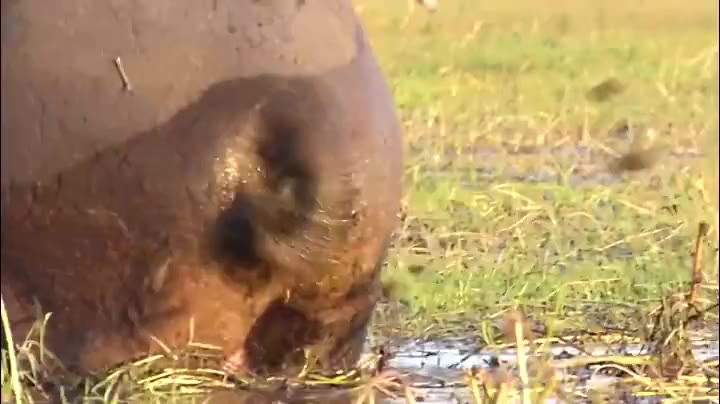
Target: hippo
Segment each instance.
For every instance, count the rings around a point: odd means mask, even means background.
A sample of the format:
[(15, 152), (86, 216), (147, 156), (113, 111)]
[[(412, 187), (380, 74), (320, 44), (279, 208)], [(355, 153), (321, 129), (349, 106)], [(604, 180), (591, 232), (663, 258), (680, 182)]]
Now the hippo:
[(380, 274), (399, 215), (402, 180), (402, 134), (392, 93), (350, 0), (153, 0), (58, 0), (2, 0), (2, 141), (1, 146), (2, 290), (15, 340), (23, 338), (42, 313), (51, 313), (45, 329), (45, 344), (67, 369), (92, 373), (147, 355), (197, 342), (221, 348), (226, 371), (276, 372), (298, 365), (310, 358), (321, 368), (335, 369), (354, 365), (361, 354), (374, 307), (381, 294)]

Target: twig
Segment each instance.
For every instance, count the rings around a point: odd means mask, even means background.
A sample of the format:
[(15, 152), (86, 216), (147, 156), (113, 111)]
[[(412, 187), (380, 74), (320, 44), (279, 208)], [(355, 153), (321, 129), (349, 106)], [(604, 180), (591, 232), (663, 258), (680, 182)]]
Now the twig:
[(126, 91), (131, 92), (133, 88), (131, 83), (124, 69), (121, 58), (117, 57), (114, 61), (117, 69), (120, 75), (123, 82), (124, 88)]
[(385, 369), (387, 360), (387, 356), (384, 347), (381, 347), (378, 352), (378, 356), (374, 371), (374, 375), (378, 375), (382, 373)]
[(484, 401), (484, 397), (481, 393), (478, 385), (478, 381), (475, 376), (476, 376), (476, 372), (475, 368), (465, 369), (465, 377), (470, 388), (474, 402), (474, 404), (482, 404)]
[(11, 332), (9, 319), (2, 295), (0, 293), (0, 314), (2, 318), (2, 324), (5, 335), (8, 348), (9, 369), (15, 403), (20, 404), (22, 403), (22, 387), (20, 380), (19, 372), (13, 337)]
[(519, 376), (522, 384), (523, 400), (523, 404), (530, 404), (529, 377), (528, 378), (527, 360), (524, 349), (523, 323), (519, 317), (515, 322), (515, 335), (517, 342), (516, 352), (517, 352)]
[(705, 236), (707, 235), (709, 228), (708, 224), (704, 222), (701, 222), (698, 227), (698, 233), (693, 258), (690, 299), (689, 300), (691, 304), (695, 304), (699, 296), (701, 284), (703, 280), (702, 273), (702, 248)]

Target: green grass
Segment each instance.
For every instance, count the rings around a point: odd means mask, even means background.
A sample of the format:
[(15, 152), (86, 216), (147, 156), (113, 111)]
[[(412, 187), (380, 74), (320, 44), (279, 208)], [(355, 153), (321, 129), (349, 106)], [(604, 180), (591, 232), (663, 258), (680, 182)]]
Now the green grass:
[[(631, 2), (557, 2), (557, 7), (521, 0), (499, 2), (446, 1), (434, 15), (419, 9), (406, 24), (405, 2), (387, 5), (376, 0), (358, 3), (375, 48), (393, 86), (406, 131), (405, 219), (385, 276), (404, 285), (400, 297), (410, 305), (403, 332), (427, 329), (448, 313), (473, 312), (478, 319), (517, 305), (535, 308), (544, 315), (563, 317), (563, 309), (593, 304), (657, 302), (661, 296), (684, 287), (690, 279), (691, 254), (699, 221), (715, 222), (717, 173), (687, 155), (703, 152), (717, 127), (717, 5), (706, 2), (659, 1), (650, 6)], [(608, 173), (610, 159), (650, 141), (666, 150), (655, 168), (615, 178)], [(619, 83), (622, 90), (597, 102), (588, 95), (596, 85), (610, 79)], [(714, 255), (707, 252), (704, 262), (710, 296), (718, 289)], [(616, 128), (625, 123), (631, 133), (618, 135)], [(711, 237), (708, 250), (713, 251), (715, 237)]]
[[(392, 301), (379, 307), (373, 328), (373, 337), (463, 335), (497, 347), (502, 329), (497, 323), (518, 308), (561, 335), (624, 329), (631, 337), (681, 349), (686, 322), (651, 312), (671, 295), (688, 290), (692, 253), (699, 221), (707, 221), (714, 227), (705, 243), (702, 307), (717, 303), (718, 77), (717, 2), (660, 0), (654, 2), (565, 0), (551, 2), (446, 0), (434, 15), (420, 8), (409, 19), (405, 1), (356, 0), (377, 55), (393, 88), (405, 130), (406, 160), (403, 218), (383, 276), (387, 284), (398, 284)], [(179, 369), (152, 380), (145, 361), (90, 382), (86, 396), (108, 402), (120, 390), (144, 402), (185, 402), (175, 391), (224, 382), (205, 373)], [(663, 149), (657, 164), (648, 170), (614, 176), (607, 171), (612, 160), (628, 151), (649, 146)], [(633, 378), (654, 391), (667, 391), (667, 384), (633, 368)], [(3, 399), (12, 389), (12, 375), (2, 373)], [(661, 335), (646, 336), (649, 319), (660, 323)], [(17, 354), (22, 364), (33, 358), (26, 345)], [(468, 384), (475, 391), (483, 376), (468, 374)], [(600, 95), (602, 83), (615, 82), (617, 89)], [(717, 322), (717, 308), (704, 316), (705, 321)], [(38, 371), (35, 367), (23, 373), (24, 380), (32, 379)], [(387, 386), (379, 375), (366, 384)], [(705, 159), (692, 157), (706, 151)]]

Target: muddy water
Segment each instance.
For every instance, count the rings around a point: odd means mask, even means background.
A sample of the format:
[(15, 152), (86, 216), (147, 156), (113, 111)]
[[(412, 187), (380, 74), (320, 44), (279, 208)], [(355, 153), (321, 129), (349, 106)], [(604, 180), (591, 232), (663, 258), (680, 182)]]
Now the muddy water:
[[(384, 350), (392, 353), (386, 363), (385, 372), (399, 374), (406, 385), (410, 387), (416, 403), (475, 403), (470, 390), (465, 381), (464, 371), (471, 368), (480, 369), (490, 376), (500, 374), (500, 368), (508, 369), (511, 380), (517, 385), (518, 377), (515, 367), (517, 355), (516, 349), (481, 350), (466, 339), (457, 338), (431, 341), (409, 340), (383, 341)], [(559, 395), (551, 396), (545, 403), (592, 402), (587, 398), (596, 393), (605, 393), (604, 397), (611, 402), (642, 403), (661, 403), (664, 397), (650, 394), (633, 395), (631, 386), (624, 384), (620, 374), (612, 374), (600, 371), (600, 364), (580, 367), (567, 367), (568, 361), (578, 357), (632, 356), (645, 354), (640, 344), (628, 344), (621, 346), (598, 345), (594, 346), (585, 345), (579, 349), (573, 346), (558, 344), (545, 349), (545, 360), (550, 359), (555, 376), (560, 380)], [(393, 404), (408, 403), (404, 391), (397, 385), (380, 384), (385, 390), (374, 388), (374, 402), (367, 398), (359, 402), (361, 389), (322, 388), (297, 390), (286, 388), (271, 394), (245, 391), (225, 392), (210, 399), (207, 403), (327, 403), (331, 404), (348, 403), (376, 403)], [(697, 362), (718, 361), (718, 330), (708, 331), (693, 336), (692, 352)], [(702, 386), (703, 396), (718, 397), (717, 375)], [(531, 383), (533, 378), (533, 362), (537, 357), (527, 351)], [(375, 356), (368, 350), (364, 360), (370, 363)], [(699, 402), (716, 402), (720, 400), (705, 400)], [(521, 402), (511, 397), (511, 402)]]
[[(438, 341), (408, 341), (393, 348), (394, 355), (388, 362), (388, 367), (410, 374), (408, 378), (414, 388), (415, 397), (418, 402), (431, 403), (474, 403), (473, 398), (464, 380), (463, 371), (474, 367), (487, 370), (491, 375), (501, 367), (513, 369), (517, 358), (517, 351), (513, 349), (504, 349), (496, 351), (473, 349), (471, 344), (461, 339)], [(622, 378), (597, 371), (600, 365), (590, 366), (573, 369), (563, 366), (563, 360), (580, 356), (589, 356), (600, 357), (612, 355), (634, 356), (643, 354), (643, 346), (639, 344), (631, 344), (616, 347), (604, 345), (582, 347), (582, 351), (576, 347), (557, 344), (547, 350), (552, 361), (557, 364), (553, 367), (556, 376), (563, 380), (568, 393), (563, 401), (553, 397), (546, 402), (583, 402), (582, 395), (590, 395), (594, 391), (623, 391)], [(704, 362), (718, 359), (718, 341), (717, 332), (698, 334), (693, 339), (692, 353), (697, 361)], [(646, 396), (641, 399), (625, 395), (621, 401), (642, 403), (661, 402), (661, 397)], [(394, 399), (386, 398), (383, 403), (406, 403), (404, 398)], [(717, 396), (717, 384), (713, 385), (708, 384), (707, 388), (715, 388), (708, 394)], [(517, 379), (517, 371), (511, 370), (513, 377)], [(535, 356), (530, 355), (529, 364)]]

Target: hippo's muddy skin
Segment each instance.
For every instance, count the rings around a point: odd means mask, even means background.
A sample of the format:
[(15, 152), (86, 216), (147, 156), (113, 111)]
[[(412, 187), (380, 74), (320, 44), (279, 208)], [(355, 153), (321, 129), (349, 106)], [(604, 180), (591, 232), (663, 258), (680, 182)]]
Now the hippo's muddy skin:
[[(21, 338), (37, 318), (37, 307), (52, 313), (47, 330), (46, 343), (64, 364), (85, 372), (102, 368), (151, 352), (186, 344), (190, 340), (223, 347), (233, 369), (272, 370), (302, 357), (302, 347), (311, 347), (323, 367), (345, 366), (356, 362), (379, 290), (379, 269), (396, 221), (401, 189), (401, 136), (391, 96), (350, 1), (253, 0), (22, 0), (2, 0), (2, 290), (16, 338)], [(127, 89), (115, 62), (119, 58), (131, 89)]]

